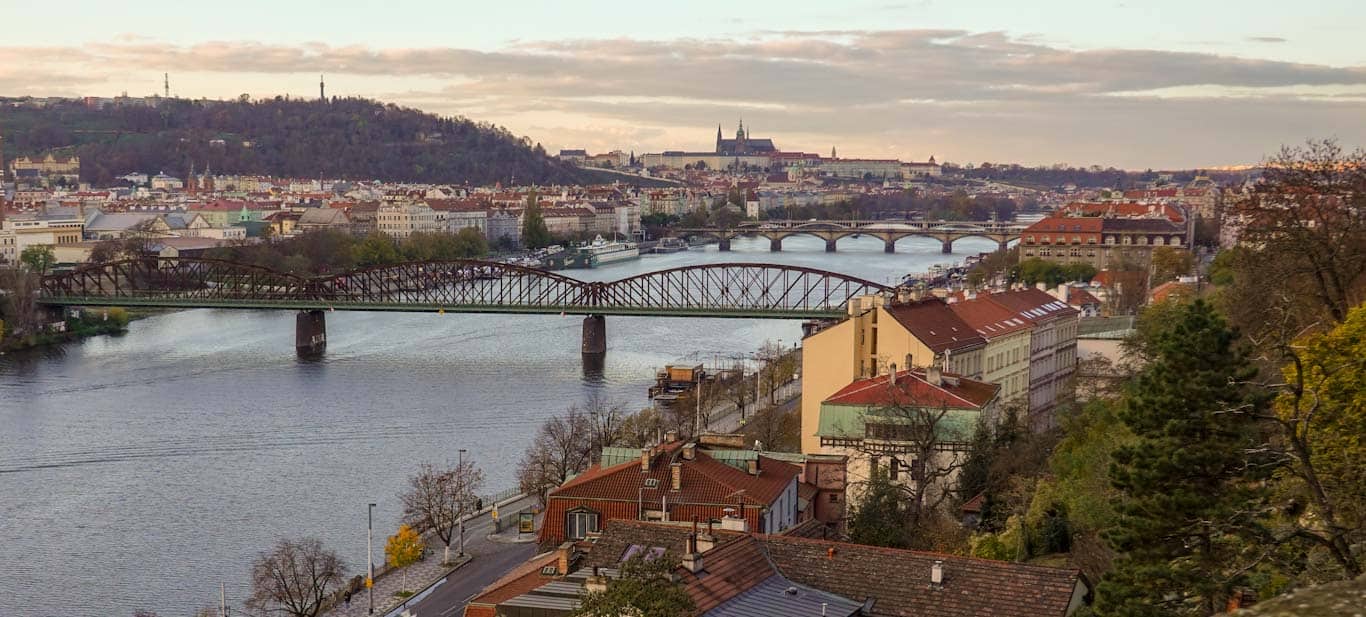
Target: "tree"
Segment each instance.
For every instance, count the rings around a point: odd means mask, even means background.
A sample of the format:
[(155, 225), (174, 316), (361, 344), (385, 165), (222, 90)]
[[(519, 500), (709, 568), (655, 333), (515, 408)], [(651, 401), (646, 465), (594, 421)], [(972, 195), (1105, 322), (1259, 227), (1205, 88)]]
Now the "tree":
[(324, 547), (319, 540), (312, 538), (299, 540), (280, 539), (270, 552), (262, 554), (254, 563), (252, 569), (252, 594), (246, 602), (248, 608), (262, 612), (281, 613), (294, 617), (315, 617), (322, 611), (324, 599), (341, 586), (346, 574), (346, 567), (337, 555)]
[(862, 496), (854, 507), (848, 524), (850, 539), (854, 543), (905, 549), (911, 545), (908, 529), (904, 522), (906, 518), (900, 490), (888, 477), (886, 472), (875, 468), (863, 489)]
[[(1268, 307), (1268, 300), (1284, 299), (1298, 305), (1302, 311), (1300, 323), (1306, 326), (1322, 316), (1341, 324), (1350, 308), (1366, 300), (1366, 151), (1359, 149), (1347, 154), (1333, 140), (1310, 141), (1302, 148), (1284, 148), (1267, 162), (1264, 173), (1251, 198), (1231, 206), (1231, 215), (1244, 224), (1239, 237), (1248, 244), (1261, 246), (1263, 258), (1243, 272), (1253, 279), (1244, 281), (1248, 299), (1255, 300), (1253, 308)], [(1266, 298), (1266, 290), (1279, 292)], [(1254, 319), (1259, 325), (1267, 319)]]
[(759, 377), (762, 389), (770, 405), (776, 405), (776, 394), (779, 388), (790, 381), (792, 376), (798, 369), (798, 363), (797, 354), (789, 353), (783, 347), (771, 341), (765, 341), (756, 354), (760, 363)]
[(1182, 248), (1167, 246), (1154, 248), (1151, 257), (1152, 268), (1151, 283), (1153, 285), (1175, 280), (1180, 276), (1193, 274), (1194, 265), (1194, 256), (1190, 251)]
[(354, 260), (357, 265), (362, 266), (380, 265), (397, 263), (401, 260), (401, 256), (392, 238), (378, 232), (371, 232), (354, 248)]
[(521, 235), (522, 242), (528, 249), (539, 249), (547, 247), (553, 244), (554, 240), (547, 227), (541, 213), (537, 195), (534, 188), (529, 194), (526, 201), (526, 206), (523, 216)]
[(483, 472), (470, 461), (464, 461), (449, 469), (438, 468), (431, 464), (422, 464), (416, 474), (409, 478), (409, 489), (399, 495), (404, 507), (404, 519), (411, 526), (418, 529), (431, 529), (444, 544), (443, 564), (450, 563), (450, 548), (460, 521), (469, 512), (484, 481)]
[(45, 275), (48, 271), (56, 262), (53, 245), (32, 245), (24, 249), (20, 254), (19, 260), (31, 271), (40, 275)]
[(396, 533), (387, 539), (385, 549), (386, 561), (390, 567), (403, 570), (403, 577), (399, 593), (406, 593), (406, 568), (420, 560), (426, 547), (417, 531), (407, 524), (401, 524)]
[(537, 495), (543, 503), (548, 492), (563, 483), (570, 477), (584, 470), (601, 456), (602, 448), (614, 445), (621, 436), (624, 416), (620, 408), (595, 397), (590, 400), (586, 408), (571, 405), (563, 416), (554, 416), (545, 421), (524, 453), (518, 468), (519, 487), (524, 493)]
[(1120, 520), (1106, 537), (1119, 556), (1112, 571), (1100, 582), (1098, 610), (1111, 615), (1211, 615), (1222, 609), (1234, 587), (1242, 584), (1245, 575), (1242, 536), (1252, 523), (1263, 495), (1255, 472), (1259, 468), (1252, 450), (1255, 440), (1252, 421), (1228, 410), (1253, 408), (1262, 403), (1242, 384), (1256, 373), (1235, 343), (1236, 335), (1207, 303), (1198, 300), (1178, 308), (1169, 324), (1154, 333), (1152, 360), (1129, 383), (1120, 417), (1136, 438), (1134, 443), (1115, 449), (1109, 477), (1121, 496), (1116, 506)]
[(1273, 425), (1271, 437), (1263, 447), (1280, 463), (1278, 488), (1288, 515), (1273, 518), (1271, 541), (1298, 540), (1329, 555), (1340, 571), (1328, 577), (1354, 579), (1363, 573), (1362, 555), (1352, 550), (1366, 540), (1366, 304), (1349, 310), (1346, 321), (1327, 333), (1311, 334), (1281, 348), (1283, 381), (1272, 386), (1279, 394), (1272, 409), (1256, 417)]
[(636, 617), (681, 617), (693, 614), (696, 607), (691, 597), (673, 575), (678, 563), (677, 559), (668, 553), (653, 559), (638, 555), (627, 560), (620, 565), (620, 578), (606, 581), (606, 589), (590, 591), (580, 596), (580, 606), (571, 613), (571, 617), (618, 617), (629, 615)]
[(780, 406), (768, 406), (752, 415), (746, 422), (742, 430), (749, 442), (759, 442), (764, 450), (784, 452), (797, 452), (800, 448), (800, 419), (797, 413), (786, 411)]

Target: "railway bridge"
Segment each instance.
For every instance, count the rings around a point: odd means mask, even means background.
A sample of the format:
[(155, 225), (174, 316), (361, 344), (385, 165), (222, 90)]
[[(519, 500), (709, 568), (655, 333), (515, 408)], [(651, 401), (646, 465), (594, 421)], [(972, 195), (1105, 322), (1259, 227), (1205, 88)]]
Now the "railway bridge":
[(839, 240), (846, 237), (866, 235), (882, 239), (885, 253), (894, 253), (896, 241), (908, 237), (927, 237), (939, 240), (943, 254), (951, 254), (954, 241), (969, 237), (981, 237), (994, 240), (1002, 250), (1012, 241), (1019, 240), (1025, 225), (992, 221), (974, 222), (953, 221), (841, 220), (770, 220), (743, 222), (733, 227), (702, 227), (675, 229), (672, 234), (681, 237), (710, 237), (718, 240), (721, 251), (729, 251), (732, 238), (749, 235), (767, 238), (770, 242), (770, 251), (782, 251), (782, 243), (785, 238), (796, 235), (811, 235), (825, 240), (825, 252), (835, 252)]
[(336, 310), (584, 315), (582, 353), (606, 353), (606, 315), (804, 319), (841, 318), (850, 297), (889, 291), (886, 286), (859, 278), (816, 269), (774, 264), (724, 263), (690, 266), (642, 274), (609, 282), (583, 281), (552, 272), (493, 261), (469, 260), (414, 262), (368, 267), (342, 273), (305, 277), (248, 264), (212, 259), (146, 257), (90, 265), (43, 277), (38, 302), (49, 307), (84, 306), (133, 306), (183, 308), (296, 310), (296, 348), (302, 356), (321, 353), (326, 345), (325, 312)]

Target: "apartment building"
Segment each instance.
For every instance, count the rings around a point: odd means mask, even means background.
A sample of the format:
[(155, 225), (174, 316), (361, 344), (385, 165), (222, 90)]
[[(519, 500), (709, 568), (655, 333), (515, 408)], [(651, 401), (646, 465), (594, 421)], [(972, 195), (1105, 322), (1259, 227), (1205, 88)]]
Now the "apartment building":
[(443, 232), (447, 230), (447, 224), (443, 213), (436, 211), (424, 204), (412, 202), (389, 202), (379, 204), (375, 220), (376, 229), (381, 233), (399, 239), (406, 238), (416, 232), (427, 233)]

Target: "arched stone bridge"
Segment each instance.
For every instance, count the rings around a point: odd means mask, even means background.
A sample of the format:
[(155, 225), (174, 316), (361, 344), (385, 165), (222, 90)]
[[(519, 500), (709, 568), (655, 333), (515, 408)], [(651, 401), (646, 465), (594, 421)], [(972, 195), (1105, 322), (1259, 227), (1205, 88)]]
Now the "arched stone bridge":
[(552, 272), (491, 261), (469, 260), (400, 263), (320, 276), (303, 277), (253, 265), (213, 259), (143, 258), (90, 265), (43, 277), (39, 302), (49, 306), (138, 306), (184, 308), (287, 309), (300, 311), (295, 345), (302, 351), (320, 351), (325, 344), (324, 310), (571, 314), (584, 314), (585, 353), (605, 352), (605, 315), (649, 315), (691, 317), (738, 317), (804, 319), (841, 317), (851, 297), (888, 291), (886, 285), (823, 270), (775, 264), (727, 263), (680, 267), (607, 282), (583, 281)]
[(769, 239), (771, 251), (781, 251), (783, 239), (796, 235), (809, 235), (824, 239), (826, 252), (835, 252), (837, 243), (840, 239), (851, 236), (866, 235), (881, 239), (884, 243), (884, 252), (895, 253), (895, 244), (899, 239), (916, 236), (940, 239), (942, 253), (951, 254), (954, 240), (970, 237), (979, 237), (995, 240), (1003, 250), (1012, 241), (1018, 240), (1026, 226), (1014, 223), (945, 221), (899, 221), (893, 220), (871, 221), (847, 220), (772, 220), (743, 222), (730, 228), (710, 227), (675, 229), (672, 234), (682, 237), (712, 237), (718, 240), (722, 251), (729, 251), (731, 239), (738, 236), (753, 235)]

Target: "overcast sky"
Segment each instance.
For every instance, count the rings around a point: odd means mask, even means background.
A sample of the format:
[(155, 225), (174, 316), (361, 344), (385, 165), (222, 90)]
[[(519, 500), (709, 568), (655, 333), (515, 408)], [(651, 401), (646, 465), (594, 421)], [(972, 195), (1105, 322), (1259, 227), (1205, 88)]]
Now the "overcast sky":
[(5, 27), (0, 42), (0, 96), (146, 95), (161, 92), (163, 72), (170, 72), (172, 94), (181, 97), (317, 96), (318, 75), (325, 72), (329, 95), (359, 95), (506, 126), (553, 151), (563, 147), (644, 152), (668, 149), (711, 150), (718, 122), (729, 136), (742, 116), (755, 137), (772, 137), (781, 149), (920, 160), (934, 154), (939, 161), (1097, 164), (1142, 169), (1254, 163), (1281, 146), (1313, 137), (1335, 137), (1348, 146), (1366, 145), (1366, 45), (1360, 37), (1366, 9), (1363, 0), (991, 0), (771, 1), (767, 0), (497, 1), (410, 0), (305, 2), (242, 0), (226, 3), (67, 0), (59, 5), (25, 0), (0, 0)]

